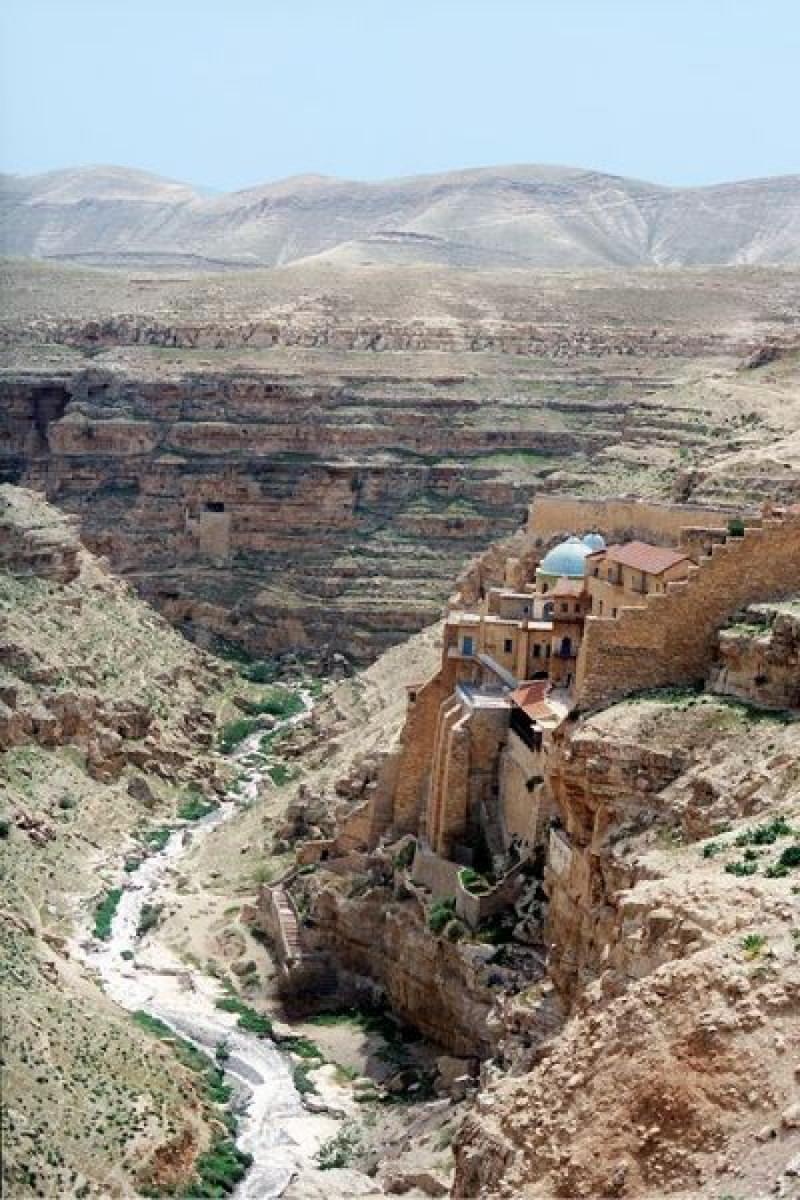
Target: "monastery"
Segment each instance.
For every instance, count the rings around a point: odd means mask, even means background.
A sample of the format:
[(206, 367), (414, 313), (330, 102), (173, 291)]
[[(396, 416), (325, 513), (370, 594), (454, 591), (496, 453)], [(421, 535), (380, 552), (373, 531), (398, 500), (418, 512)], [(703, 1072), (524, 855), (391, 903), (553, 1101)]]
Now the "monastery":
[[(300, 865), (323, 861), (339, 870), (405, 838), (414, 851), (407, 879), (425, 905), (445, 899), (463, 924), (474, 930), (513, 905), (532, 870), (552, 903), (554, 880), (571, 878), (570, 896), (591, 892), (592, 861), (575, 853), (561, 792), (576, 719), (631, 694), (660, 687), (705, 687), (758, 704), (800, 705), (793, 624), (774, 641), (752, 650), (725, 638), (725, 627), (749, 606), (800, 597), (800, 507), (747, 512), (617, 498), (597, 500), (543, 495), (532, 504), (526, 529), (505, 549), (485, 556), (463, 577), (445, 619), (440, 666), (431, 678), (408, 689), (406, 721), (399, 744), (387, 755), (366, 799), (339, 817), (335, 836), (298, 847)], [(266, 927), (281, 930), (278, 899), (266, 888), (262, 900)], [(590, 844), (603, 842), (604, 827), (588, 835)]]

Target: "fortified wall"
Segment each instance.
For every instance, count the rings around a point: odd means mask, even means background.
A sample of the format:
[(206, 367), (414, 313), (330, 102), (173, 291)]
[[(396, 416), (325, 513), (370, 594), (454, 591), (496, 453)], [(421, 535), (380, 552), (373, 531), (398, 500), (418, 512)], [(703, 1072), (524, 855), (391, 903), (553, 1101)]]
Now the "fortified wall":
[(602, 707), (627, 694), (647, 688), (691, 684), (706, 677), (712, 664), (719, 629), (733, 614), (749, 604), (790, 596), (800, 591), (800, 508), (793, 508), (780, 517), (767, 518), (747, 526), (743, 535), (712, 545), (710, 554), (701, 557), (687, 579), (670, 583), (664, 593), (648, 595), (640, 608), (623, 608), (616, 618), (588, 617), (577, 665), (576, 700), (582, 709)]
[(598, 530), (610, 541), (639, 539), (653, 544), (669, 546), (683, 545), (691, 528), (702, 527), (704, 531), (715, 528), (726, 529), (730, 518), (743, 515), (741, 508), (711, 507), (618, 497), (594, 499), (565, 495), (539, 494), (530, 506), (527, 527), (528, 535), (543, 544), (557, 536), (577, 530)]

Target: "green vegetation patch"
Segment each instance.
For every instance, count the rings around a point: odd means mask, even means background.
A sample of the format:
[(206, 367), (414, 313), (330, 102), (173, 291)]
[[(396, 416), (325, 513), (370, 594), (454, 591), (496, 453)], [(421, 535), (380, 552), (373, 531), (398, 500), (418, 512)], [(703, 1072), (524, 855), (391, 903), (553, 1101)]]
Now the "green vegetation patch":
[(152, 852), (159, 852), (164, 849), (170, 837), (174, 831), (174, 827), (166, 826), (144, 831), (139, 835), (142, 840)]
[(226, 996), (216, 1000), (216, 1008), (225, 1012), (237, 1014), (238, 1018), (237, 1026), (244, 1031), (255, 1034), (260, 1037), (270, 1037), (272, 1033), (272, 1023), (268, 1017), (258, 1012), (236, 996)]
[(303, 711), (305, 706), (301, 697), (298, 693), (284, 686), (275, 685), (257, 702), (252, 707), (253, 713), (271, 715), (283, 719), (287, 719), (298, 714)]
[(220, 751), (224, 754), (230, 754), (248, 737), (258, 729), (260, 723), (258, 717), (243, 717), (226, 724), (220, 732), (218, 742)]
[(491, 885), (487, 879), (481, 874), (470, 867), (465, 867), (459, 873), (459, 877), (463, 887), (472, 894), (477, 895), (485, 894), (491, 889)]
[(304, 1061), (293, 1066), (292, 1071), (292, 1077), (295, 1088), (299, 1095), (303, 1096), (316, 1093), (317, 1089), (310, 1077), (310, 1072), (319, 1064), (312, 1062), (308, 1062)]
[(268, 773), (273, 782), (278, 786), (282, 786), (292, 781), (297, 778), (297, 771), (292, 769), (284, 763), (278, 763), (268, 767)]
[(106, 940), (110, 938), (112, 922), (123, 893), (122, 888), (115, 888), (110, 890), (97, 906), (95, 910), (94, 936), (102, 940)]
[(455, 911), (455, 899), (448, 896), (448, 898), (437, 900), (432, 904), (428, 913), (428, 926), (430, 930), (436, 934), (440, 934), (454, 915)]
[(135, 1010), (132, 1015), (134, 1021), (149, 1033), (159, 1039), (170, 1044), (178, 1060), (186, 1067), (201, 1077), (201, 1081), (208, 1100), (216, 1104), (225, 1105), (230, 1101), (233, 1089), (225, 1083), (223, 1071), (213, 1060), (187, 1040), (175, 1033), (166, 1023), (142, 1010)]
[(253, 1161), (252, 1155), (239, 1150), (231, 1138), (220, 1138), (213, 1143), (209, 1150), (198, 1156), (194, 1164), (195, 1178), (182, 1194), (186, 1198), (211, 1198), (215, 1200), (232, 1194), (237, 1184), (242, 1180)]
[(317, 1154), (317, 1163), (321, 1170), (341, 1169), (349, 1166), (358, 1150), (360, 1142), (357, 1128), (351, 1123), (346, 1123), (338, 1133), (323, 1143)]
[(145, 903), (142, 908), (139, 919), (136, 931), (137, 937), (143, 937), (158, 924), (163, 909), (163, 905)]
[(738, 847), (749, 846), (765, 846), (774, 844), (781, 837), (790, 836), (795, 832), (783, 817), (777, 817), (769, 822), (744, 831), (735, 838), (734, 845)]
[(176, 814), (180, 819), (188, 821), (196, 821), (208, 815), (215, 810), (219, 806), (214, 801), (206, 799), (198, 794), (194, 794), (180, 805)]

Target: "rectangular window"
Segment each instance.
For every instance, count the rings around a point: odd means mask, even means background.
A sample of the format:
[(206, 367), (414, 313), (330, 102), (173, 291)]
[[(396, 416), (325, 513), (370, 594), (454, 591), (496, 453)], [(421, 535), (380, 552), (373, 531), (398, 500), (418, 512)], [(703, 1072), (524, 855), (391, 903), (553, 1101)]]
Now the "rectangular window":
[(509, 654), (513, 652), (513, 641), (510, 639), (504, 639), (504, 653)]
[(533, 647), (533, 658), (540, 658), (541, 648), (540, 644), (536, 643)]
[(472, 655), (474, 651), (474, 642), (472, 636), (464, 635), (462, 642), (462, 652), (466, 655)]
[(569, 609), (569, 607), (568, 603), (562, 603), (561, 606), (561, 612), (564, 613), (568, 613)]

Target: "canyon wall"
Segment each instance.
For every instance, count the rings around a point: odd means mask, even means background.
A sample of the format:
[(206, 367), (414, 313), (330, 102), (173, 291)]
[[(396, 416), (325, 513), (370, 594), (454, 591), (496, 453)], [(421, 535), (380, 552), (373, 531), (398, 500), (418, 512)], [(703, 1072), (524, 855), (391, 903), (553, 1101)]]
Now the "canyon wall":
[[(531, 493), (566, 463), (577, 463), (618, 441), (620, 394), (625, 396), (627, 437), (633, 442), (648, 440), (656, 408), (643, 394), (651, 388), (615, 371), (602, 387), (594, 380), (591, 411), (566, 418), (547, 391), (584, 393), (581, 385), (545, 373), (512, 399), (486, 399), (496, 383), (442, 374), (437, 361), (420, 356), (413, 362), (393, 359), (385, 372), (350, 377), (316, 365), (301, 379), (295, 371), (191, 366), (185, 359), (166, 367), (139, 360), (88, 366), (82, 356), (69, 368), (8, 371), (0, 378), (0, 477), (37, 488), (61, 508), (80, 517), (83, 537), (168, 617), (200, 642), (221, 637), (259, 655), (287, 648), (329, 645), (362, 662), (437, 618), (462, 563), (492, 542), (522, 525)], [(693, 437), (691, 421), (682, 436)]]

